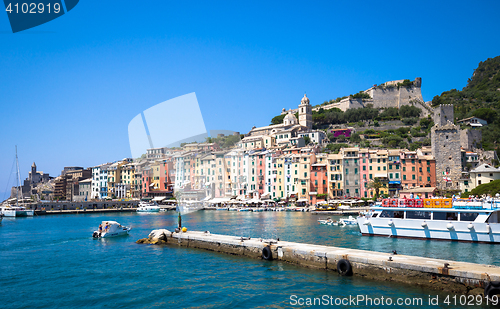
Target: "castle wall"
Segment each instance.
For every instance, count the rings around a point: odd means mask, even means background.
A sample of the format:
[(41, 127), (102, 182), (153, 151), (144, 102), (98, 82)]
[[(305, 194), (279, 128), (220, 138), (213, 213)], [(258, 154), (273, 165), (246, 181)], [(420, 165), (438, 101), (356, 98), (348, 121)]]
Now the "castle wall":
[[(394, 107), (399, 108), (405, 105), (413, 105), (421, 109), (422, 111), (421, 117), (426, 117), (433, 111), (424, 102), (421, 92), (421, 78), (416, 78), (411, 87), (399, 87), (395, 86), (405, 80), (401, 80), (386, 82), (383, 87), (373, 87), (365, 91), (364, 92), (370, 95), (372, 99), (359, 99), (345, 98), (339, 102), (313, 108), (312, 111), (317, 111), (321, 108), (325, 110), (334, 108), (338, 108), (345, 112), (346, 110), (354, 108), (363, 108), (370, 104), (375, 108), (381, 109), (382, 108)], [(290, 111), (295, 114), (299, 109), (295, 109)], [(291, 112), (283, 109), (282, 114)]]
[[(374, 87), (366, 91), (373, 99), (375, 108), (381, 108), (394, 107), (399, 108), (404, 105), (413, 105), (411, 102), (417, 100), (421, 102), (424, 102), (421, 92), (421, 87), (411, 86), (413, 87), (399, 87), (399, 90), (397, 87), (389, 88), (380, 88)], [(422, 109), (422, 107), (418, 106), (417, 107)]]
[(482, 133), (481, 130), (477, 130), (467, 129), (465, 130), (460, 130), (460, 143), (461, 147), (467, 150), (471, 150), (474, 148), (478, 148), (481, 144), (482, 137)]

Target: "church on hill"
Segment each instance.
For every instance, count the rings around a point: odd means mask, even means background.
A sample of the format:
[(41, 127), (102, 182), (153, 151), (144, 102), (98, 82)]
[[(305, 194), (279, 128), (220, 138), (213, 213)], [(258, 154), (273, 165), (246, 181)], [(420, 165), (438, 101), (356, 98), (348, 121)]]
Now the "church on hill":
[(263, 148), (267, 149), (272, 148), (301, 147), (306, 146), (304, 143), (304, 137), (308, 136), (310, 141), (318, 144), (323, 142), (326, 138), (325, 132), (312, 129), (312, 107), (309, 99), (305, 93), (301, 100), (297, 110), (299, 118), (297, 118), (292, 110), (288, 111), (283, 119), (283, 123), (261, 127), (253, 127), (249, 132), (246, 137), (240, 141), (240, 146), (247, 150)]

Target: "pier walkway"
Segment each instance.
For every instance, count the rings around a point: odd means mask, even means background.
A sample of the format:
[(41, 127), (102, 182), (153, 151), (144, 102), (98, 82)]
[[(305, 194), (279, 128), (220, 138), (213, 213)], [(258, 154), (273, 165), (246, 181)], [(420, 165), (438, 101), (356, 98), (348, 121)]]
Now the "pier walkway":
[(192, 231), (181, 233), (172, 233), (167, 230), (156, 230), (151, 232), (148, 239), (139, 240), (138, 243), (169, 244), (255, 258), (282, 261), (308, 267), (338, 271), (340, 261), (345, 265), (347, 260), (353, 275), (376, 280), (393, 281), (461, 294), (480, 294), (484, 291), (484, 287), (491, 281), (500, 281), (500, 267), (495, 266), (395, 254), (328, 246), (306, 244), (283, 241), (274, 241), (255, 238), (246, 238)]

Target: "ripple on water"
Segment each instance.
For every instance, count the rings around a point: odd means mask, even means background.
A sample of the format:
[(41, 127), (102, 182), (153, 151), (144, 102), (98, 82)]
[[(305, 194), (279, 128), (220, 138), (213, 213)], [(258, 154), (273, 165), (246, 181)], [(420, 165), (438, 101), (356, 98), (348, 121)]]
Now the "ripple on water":
[[(328, 295), (339, 297), (361, 294), (390, 297), (427, 297), (431, 292), (409, 286), (363, 280), (357, 277), (345, 278), (331, 272), (307, 269), (279, 262), (269, 262), (187, 248), (135, 245), (135, 239), (146, 237), (153, 228), (174, 228), (178, 219), (173, 212), (153, 215), (121, 214), (105, 215), (94, 214), (49, 216), (17, 220), (4, 220), (0, 226), (0, 273), (2, 308), (121, 308), (290, 308), (290, 296), (317, 297)], [(255, 237), (279, 237), (284, 240), (387, 252), (394, 250), (404, 254), (495, 264), (500, 264), (494, 259), (500, 252), (497, 245), (458, 243), (400, 239), (381, 237), (360, 237), (357, 227), (341, 227), (318, 225), (316, 220), (322, 217), (304, 213), (277, 212), (247, 213), (216, 211), (191, 213), (183, 217), (183, 223), (191, 230), (207, 230), (216, 233)], [(99, 240), (91, 239), (92, 231), (104, 220), (114, 220), (133, 228), (129, 237)]]

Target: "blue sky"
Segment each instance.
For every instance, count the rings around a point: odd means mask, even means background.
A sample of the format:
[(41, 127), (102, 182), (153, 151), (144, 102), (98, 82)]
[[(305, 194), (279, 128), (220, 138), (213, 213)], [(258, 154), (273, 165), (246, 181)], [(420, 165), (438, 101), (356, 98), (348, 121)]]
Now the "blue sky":
[(422, 92), (425, 100), (453, 88), (462, 89), (479, 62), (499, 55), (500, 43), (498, 39), (500, 1), (327, 1), (323, 2), (259, 1), (102, 1), (84, 0), (66, 15), (35, 28), (12, 35), (6, 12), (0, 12), (0, 105), (2, 109), (0, 116), (0, 201), (6, 188), (14, 156), (14, 146), (18, 145), (22, 179), (26, 177), (33, 160), (39, 169), (56, 177), (65, 166), (92, 166), (130, 156), (127, 127), (132, 118), (153, 105), (195, 91), (207, 130), (226, 129), (246, 133), (254, 126), (266, 125), (284, 108), (295, 108), (306, 90), (312, 104), (357, 92), (390, 80), (423, 77)]

